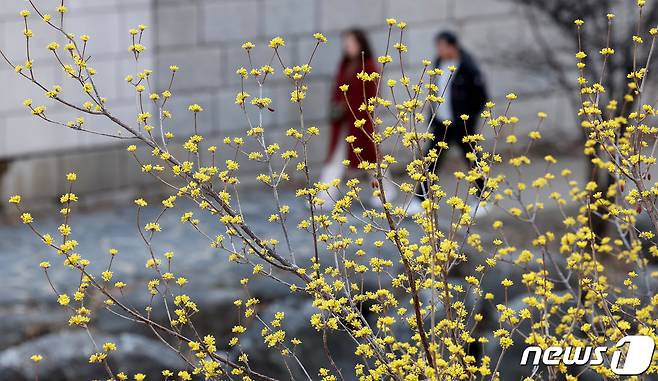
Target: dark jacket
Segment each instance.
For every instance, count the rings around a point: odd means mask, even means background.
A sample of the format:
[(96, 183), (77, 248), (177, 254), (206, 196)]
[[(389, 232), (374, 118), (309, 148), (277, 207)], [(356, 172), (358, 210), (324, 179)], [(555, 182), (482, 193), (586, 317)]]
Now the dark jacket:
[[(450, 82), (451, 84), (451, 96), (452, 114), (454, 119), (453, 123), (460, 122), (461, 124), (460, 116), (465, 114), (469, 116), (466, 126), (470, 132), (474, 132), (477, 125), (478, 118), (484, 107), (488, 97), (484, 78), (473, 58), (466, 51), (462, 50), (460, 54), (460, 62), (458, 68)], [(435, 67), (440, 67), (441, 62), (440, 58), (435, 61)]]

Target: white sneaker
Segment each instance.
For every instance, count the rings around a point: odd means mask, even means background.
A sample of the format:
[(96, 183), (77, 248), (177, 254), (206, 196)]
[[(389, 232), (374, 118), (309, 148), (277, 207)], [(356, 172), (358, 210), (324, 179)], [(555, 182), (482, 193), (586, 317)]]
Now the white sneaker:
[[(383, 182), (384, 191), (386, 196), (387, 202), (393, 202), (397, 197), (398, 192), (397, 191), (398, 188), (395, 184), (391, 183), (385, 178)], [(383, 205), (381, 201), (380, 196), (376, 196), (372, 193), (368, 200), (369, 205), (374, 208), (383, 208)], [(372, 180), (373, 182), (376, 180)]]

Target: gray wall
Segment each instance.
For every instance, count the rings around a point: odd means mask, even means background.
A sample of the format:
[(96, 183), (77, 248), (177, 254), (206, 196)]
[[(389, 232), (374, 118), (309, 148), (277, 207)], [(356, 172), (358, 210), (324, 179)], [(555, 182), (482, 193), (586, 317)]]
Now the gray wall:
[[(356, 25), (368, 30), (377, 54), (382, 54), (386, 38), (385, 17), (395, 17), (410, 24), (406, 32), (408, 76), (417, 77), (421, 69), (420, 60), (432, 57), (432, 37), (439, 29), (448, 28), (459, 32), (464, 44), (482, 64), (494, 101), (504, 104), (504, 95), (513, 90), (521, 97), (512, 111), (526, 122), (517, 127), (522, 131), (534, 128), (536, 111), (547, 111), (551, 117), (544, 134), (561, 138), (577, 136), (565, 97), (556, 91), (548, 74), (523, 64), (514, 56), (532, 44), (529, 28), (519, 9), (503, 1), (491, 0), (133, 0), (69, 0), (68, 27), (76, 34), (86, 33), (92, 36), (91, 52), (100, 88), (110, 99), (110, 104), (123, 119), (135, 121), (135, 102), (133, 92), (123, 81), (124, 75), (136, 72), (127, 48), (129, 38), (126, 30), (140, 23), (149, 25), (146, 42), (148, 49), (143, 65), (166, 74), (155, 78), (159, 88), (168, 82), (168, 65), (175, 64), (181, 68), (174, 89), (175, 98), (170, 107), (174, 114), (172, 129), (180, 135), (191, 130), (191, 118), (186, 106), (199, 102), (206, 110), (201, 116), (203, 132), (217, 138), (244, 130), (246, 125), (240, 109), (233, 102), (240, 85), (234, 70), (247, 64), (246, 56), (240, 46), (247, 39), (258, 45), (253, 57), (261, 65), (270, 57), (267, 43), (272, 36), (280, 35), (288, 41), (283, 54), (287, 64), (306, 62), (314, 45), (313, 32), (322, 31), (330, 40), (315, 57), (304, 118), (308, 124), (324, 125), (334, 72), (340, 51), (340, 30)], [(1, 185), (1, 195), (20, 193), (33, 200), (48, 200), (63, 189), (63, 173), (76, 169), (81, 179), (78, 191), (102, 197), (119, 189), (151, 188), (151, 179), (142, 175), (117, 141), (73, 132), (45, 124), (30, 115), (22, 105), (22, 98), (33, 97), (38, 104), (43, 96), (21, 80), (6, 66), (0, 66), (0, 82), (5, 87), (0, 94), (0, 157), (17, 158)], [(0, 46), (18, 61), (24, 60), (21, 18), (17, 12), (26, 6), (23, 0), (6, 0), (0, 10)], [(267, 115), (266, 122), (275, 135), (298, 123), (298, 115), (288, 101), (290, 88), (285, 80), (275, 79), (266, 86), (266, 95), (274, 99), (276, 111)], [(53, 38), (37, 18), (32, 17), (36, 65), (45, 83), (67, 85), (63, 75), (48, 56), (45, 47)], [(90, 126), (109, 132), (115, 129), (105, 121), (88, 119)], [(68, 112), (53, 106), (49, 114), (67, 121), (73, 116)], [(53, 0), (36, 0), (51, 12), (55, 13)], [(76, 88), (69, 84), (64, 90), (75, 99)], [(324, 147), (318, 147), (316, 158), (322, 158)], [(390, 73), (394, 79), (400, 73)]]

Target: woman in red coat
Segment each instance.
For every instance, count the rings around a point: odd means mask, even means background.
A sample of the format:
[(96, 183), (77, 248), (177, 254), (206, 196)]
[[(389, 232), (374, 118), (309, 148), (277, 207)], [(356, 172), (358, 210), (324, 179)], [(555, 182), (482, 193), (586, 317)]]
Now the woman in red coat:
[[(365, 110), (360, 111), (361, 106), (369, 99), (377, 95), (377, 80), (364, 82), (356, 76), (362, 72), (369, 74), (380, 71), (379, 67), (374, 58), (368, 41), (364, 32), (359, 29), (352, 29), (342, 33), (343, 57), (340, 63), (332, 95), (330, 111), (331, 125), (328, 151), (322, 172), (320, 182), (329, 183), (335, 179), (341, 179), (345, 174), (346, 168), (343, 164), (343, 160), (349, 160), (349, 170), (358, 170), (361, 162), (375, 163), (377, 159), (377, 152), (372, 138), (373, 128), (371, 118)], [(332, 188), (329, 192), (324, 192), (320, 195), (330, 206), (338, 195), (336, 189)], [(348, 136), (354, 136), (354, 141), (349, 143), (344, 140)], [(349, 86), (346, 92), (340, 88), (344, 85)], [(354, 125), (358, 121), (359, 127)]]

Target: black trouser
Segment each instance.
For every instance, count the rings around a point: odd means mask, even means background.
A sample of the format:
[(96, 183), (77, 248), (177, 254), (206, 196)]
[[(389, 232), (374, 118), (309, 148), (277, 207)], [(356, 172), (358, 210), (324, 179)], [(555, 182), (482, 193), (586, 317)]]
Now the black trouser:
[[(466, 154), (473, 151), (472, 147), (475, 143), (464, 142), (463, 139), (466, 135), (474, 133), (471, 131), (467, 131), (463, 121), (459, 120), (458, 122), (453, 122), (450, 126), (446, 127), (442, 122), (435, 121), (432, 125), (432, 131), (434, 138), (431, 144), (425, 151), (425, 157), (431, 149), (436, 149), (439, 153), (438, 143), (445, 141), (451, 149), (460, 148), (460, 157), (464, 159), (469, 168), (473, 168), (475, 163), (467, 158)], [(438, 173), (441, 164), (447, 152), (444, 150), (430, 168), (430, 172)], [(484, 180), (480, 178), (475, 181), (478, 191), (477, 196), (481, 195), (484, 185)], [(425, 190), (430, 186), (426, 183), (418, 189), (419, 198), (425, 200)]]

